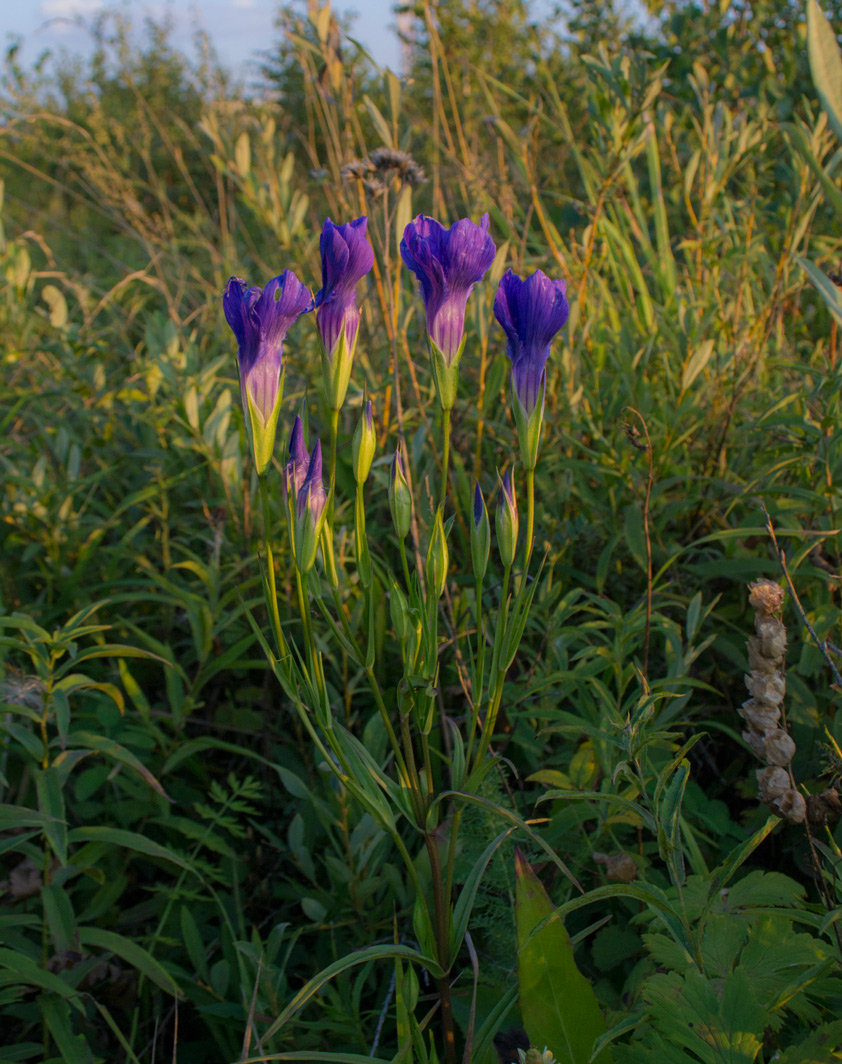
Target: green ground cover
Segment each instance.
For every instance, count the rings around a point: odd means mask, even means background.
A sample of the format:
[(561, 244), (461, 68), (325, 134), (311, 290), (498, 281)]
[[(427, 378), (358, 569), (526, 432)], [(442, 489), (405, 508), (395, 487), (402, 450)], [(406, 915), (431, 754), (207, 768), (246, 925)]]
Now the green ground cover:
[[(323, 7), (282, 9), (257, 96), (232, 83), (208, 54), (178, 55), (162, 27), (148, 26), (144, 44), (108, 16), (91, 63), (20, 69), (10, 51), (2, 95), (0, 281), (0, 550), (0, 1061), (475, 1061), (516, 1060), (500, 1033), (519, 1027), (560, 1062), (833, 1062), (842, 1056), (839, 832), (842, 467), (839, 253), (842, 68), (830, 22), (796, 4), (656, 5), (644, 31), (607, 5), (578, 0), (562, 34), (510, 1), (414, 6), (405, 77), (376, 69)], [(322, 223), (367, 216), (375, 267), (359, 290), (362, 318), (348, 397), (339, 414), (333, 532), (337, 588), (320, 560), (305, 587), (329, 718), (307, 717), (315, 667), (304, 640), (280, 473), (293, 416), (304, 409), (310, 439), (331, 434), (314, 316), (301, 318), (284, 343), (285, 391), (265, 518), (240, 401), (235, 340), (224, 320), (221, 296), (232, 274), (261, 285), (287, 268), (317, 291)], [(470, 775), (464, 749), (477, 706), (477, 597), (469, 547), (474, 480), (495, 513), (499, 472), (514, 465), (522, 525), (526, 509), (504, 338), (491, 307), (505, 269), (565, 280), (571, 315), (551, 354), (535, 501), (534, 592), (517, 655), (501, 676), (495, 734)], [(433, 715), (428, 736), (406, 706), (406, 641), (394, 604), (403, 567), (388, 500), (391, 456), (401, 439), (415, 506), (407, 556), (419, 588), (436, 519), (444, 440), (417, 287), (397, 248), (405, 225), (420, 212), (449, 223), (487, 213), (498, 255), (469, 300), (444, 512), (449, 558), (435, 615), (437, 671), (422, 674)], [(784, 764), (794, 821), (758, 801), (757, 760), (741, 717), (755, 615), (747, 585), (764, 577), (785, 589), (786, 725), (797, 750)], [(364, 496), (372, 580), (359, 578), (352, 440), (365, 395), (373, 402), (377, 449)], [(392, 724), (424, 758), (422, 824), (404, 794), (375, 684)], [(494, 534), (482, 598), (487, 677), (507, 598)], [(287, 664), (278, 663), (264, 590), (269, 535)], [(438, 912), (445, 876), (453, 904)]]

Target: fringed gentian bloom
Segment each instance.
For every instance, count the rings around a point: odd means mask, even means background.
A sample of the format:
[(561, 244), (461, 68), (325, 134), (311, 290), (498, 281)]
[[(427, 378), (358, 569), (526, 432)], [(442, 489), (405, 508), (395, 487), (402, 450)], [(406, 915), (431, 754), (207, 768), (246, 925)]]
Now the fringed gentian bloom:
[(535, 470), (543, 413), (546, 382), (546, 366), (552, 340), (567, 321), (569, 311), (565, 281), (549, 279), (540, 269), (523, 281), (510, 270), (502, 278), (494, 301), (494, 314), (507, 336), (507, 353), (512, 363), (512, 382), (513, 404), (524, 466), (528, 470)]
[(322, 287), (315, 297), (316, 319), (322, 343), (325, 394), (329, 408), (335, 412), (341, 408), (347, 390), (361, 313), (356, 305), (356, 285), (371, 270), (373, 263), (373, 250), (366, 236), (367, 218), (362, 217), (349, 223), (337, 226), (329, 218), (325, 221), (320, 240), (322, 275)]
[(419, 280), (425, 309), (427, 328), (430, 344), (434, 378), (440, 403), (444, 410), (450, 410), (455, 402), (458, 379), (458, 366), (465, 343), (464, 326), (467, 299), (474, 286), (482, 279), (494, 260), (496, 249), (488, 230), (490, 217), (484, 213), (479, 226), (469, 219), (462, 219), (446, 230), (436, 219), (420, 215), (407, 225), (400, 246), (403, 261)]
[(313, 566), (326, 514), (327, 494), (322, 478), (322, 458), (320, 441), (316, 440), (310, 459), (306, 477), (297, 494), (297, 509), (294, 541), (296, 565), (301, 573), (308, 573)]
[(223, 307), (226, 319), (234, 333), (239, 347), (239, 367), (242, 401), (249, 426), (257, 474), (262, 475), (271, 461), (282, 394), (282, 349), (287, 331), (300, 314), (314, 309), (311, 294), (291, 270), (269, 281), (264, 290), (257, 286), (249, 287), (242, 278), (232, 277), (228, 282), (223, 297)]

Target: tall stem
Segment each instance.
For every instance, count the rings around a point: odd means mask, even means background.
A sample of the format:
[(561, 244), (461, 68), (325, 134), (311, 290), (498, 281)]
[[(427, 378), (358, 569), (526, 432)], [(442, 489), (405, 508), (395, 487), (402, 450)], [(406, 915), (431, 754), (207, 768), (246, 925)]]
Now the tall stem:
[(445, 898), (445, 888), (441, 863), (436, 836), (431, 832), (425, 832), (425, 840), (430, 861), (433, 893), (437, 959), (444, 973), (438, 982), (445, 1055), (446, 1064), (456, 1064), (455, 1036), (449, 984), (449, 913)]
[(474, 682), (472, 694), (472, 712), (466, 757), (466, 764), (471, 765), (471, 756), (476, 735), (480, 707), (482, 703), (484, 680), (484, 670), (485, 642), (483, 630), (482, 598), (483, 586), (483, 580), (477, 580), (475, 587), (475, 620), (477, 632), (477, 649)]
[(484, 722), (475, 762), (476, 767), (481, 764), (489, 747), (501, 700), (506, 671), (505, 661), (501, 665), (500, 656), (502, 652), (508, 620), (508, 599), (511, 567), (507, 566), (504, 571), (501, 606), (491, 667), (494, 680), (494, 690), (489, 703)]
[(440, 501), (444, 505), (447, 495), (448, 472), (451, 426), (451, 411), (449, 408), (442, 411), (443, 417), (443, 445), (442, 468), (442, 477)]
[(277, 595), (274, 562), (271, 544), (270, 508), (269, 503), (267, 478), (265, 474), (258, 477), (261, 503), (269, 596), (268, 605), (277, 652), (280, 656), (283, 645)]

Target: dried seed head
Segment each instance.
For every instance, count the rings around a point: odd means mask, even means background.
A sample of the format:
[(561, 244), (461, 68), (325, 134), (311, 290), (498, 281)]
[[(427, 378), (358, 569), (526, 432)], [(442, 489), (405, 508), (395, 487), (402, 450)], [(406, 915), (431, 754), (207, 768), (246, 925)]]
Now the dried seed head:
[(777, 729), (765, 736), (764, 751), (765, 760), (771, 765), (785, 766), (789, 764), (796, 751), (796, 745), (789, 735), (783, 729)]
[(373, 169), (384, 174), (393, 172), (404, 182), (413, 186), (418, 185), (427, 179), (423, 170), (409, 154), (400, 150), (383, 147), (370, 152), (368, 159)]
[(768, 803), (777, 798), (782, 797), (791, 787), (789, 774), (784, 768), (777, 766), (770, 766), (756, 771), (758, 783), (758, 796), (761, 802)]
[(783, 589), (775, 582), (767, 579), (760, 579), (749, 586), (749, 601), (752, 608), (758, 613), (765, 616), (771, 616), (782, 608), (784, 597)]
[(340, 171), (340, 176), (343, 181), (358, 180), (362, 180), (374, 171), (374, 167), (369, 159), (361, 160), (353, 159), (343, 165)]
[(763, 672), (773, 672), (780, 663), (780, 659), (768, 657), (763, 653), (763, 646), (761, 640), (756, 636), (751, 636), (747, 642), (748, 655), (750, 668), (752, 671)]
[(761, 653), (766, 657), (773, 659), (777, 663), (781, 662), (786, 652), (787, 640), (786, 630), (783, 624), (776, 618), (764, 616), (758, 613), (755, 619), (755, 628), (760, 644)]
[(820, 794), (810, 795), (806, 797), (807, 816), (810, 823), (821, 827), (829, 822), (835, 822), (842, 814), (842, 805), (838, 792), (833, 788), (828, 788)]
[(772, 706), (782, 706), (786, 690), (785, 676), (778, 670), (774, 672), (753, 672), (745, 677), (746, 686), (753, 698)]
[(772, 805), (779, 810), (782, 815), (788, 820), (793, 823), (801, 823), (805, 820), (807, 809), (805, 800), (802, 794), (796, 790), (790, 789), (782, 796), (773, 800)]
[(749, 724), (752, 730), (763, 735), (774, 730), (778, 725), (781, 714), (779, 706), (761, 702), (754, 699), (748, 699), (738, 710), (739, 715)]
[(637, 878), (638, 872), (636, 863), (628, 853), (623, 851), (613, 854), (605, 854), (596, 852), (592, 853), (593, 862), (605, 866), (606, 879), (628, 883)]

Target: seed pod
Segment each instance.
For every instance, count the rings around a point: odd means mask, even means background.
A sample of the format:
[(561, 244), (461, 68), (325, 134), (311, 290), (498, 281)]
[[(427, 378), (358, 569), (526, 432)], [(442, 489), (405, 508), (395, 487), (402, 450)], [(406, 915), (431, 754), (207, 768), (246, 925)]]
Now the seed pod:
[(756, 756), (762, 760), (765, 760), (765, 734), (749, 729), (742, 733), (742, 738), (749, 746)]
[(787, 640), (786, 628), (777, 618), (768, 618), (757, 614), (755, 621), (755, 629), (761, 645), (761, 650), (764, 656), (774, 659), (776, 663), (781, 662), (786, 652)]
[(763, 653), (761, 640), (756, 636), (751, 636), (747, 642), (748, 655), (750, 668), (752, 671), (765, 672), (773, 672), (780, 663), (780, 659), (772, 658), (768, 657)]
[(796, 751), (796, 745), (789, 735), (782, 729), (778, 729), (766, 735), (764, 745), (765, 758), (770, 765), (786, 766), (790, 763)]
[(764, 734), (775, 729), (778, 725), (781, 714), (779, 706), (769, 704), (753, 699), (749, 699), (738, 710), (739, 715), (749, 724), (751, 729), (758, 733)]
[(806, 802), (802, 794), (798, 790), (790, 789), (782, 796), (775, 799), (772, 803), (786, 819), (793, 823), (802, 823), (806, 816)]
[(770, 766), (756, 771), (758, 783), (758, 796), (761, 801), (767, 803), (782, 796), (789, 790), (791, 785), (789, 774), (784, 768), (776, 766)]
[(785, 676), (779, 671), (774, 672), (752, 673), (745, 677), (746, 686), (753, 698), (772, 706), (782, 706), (786, 690)]

